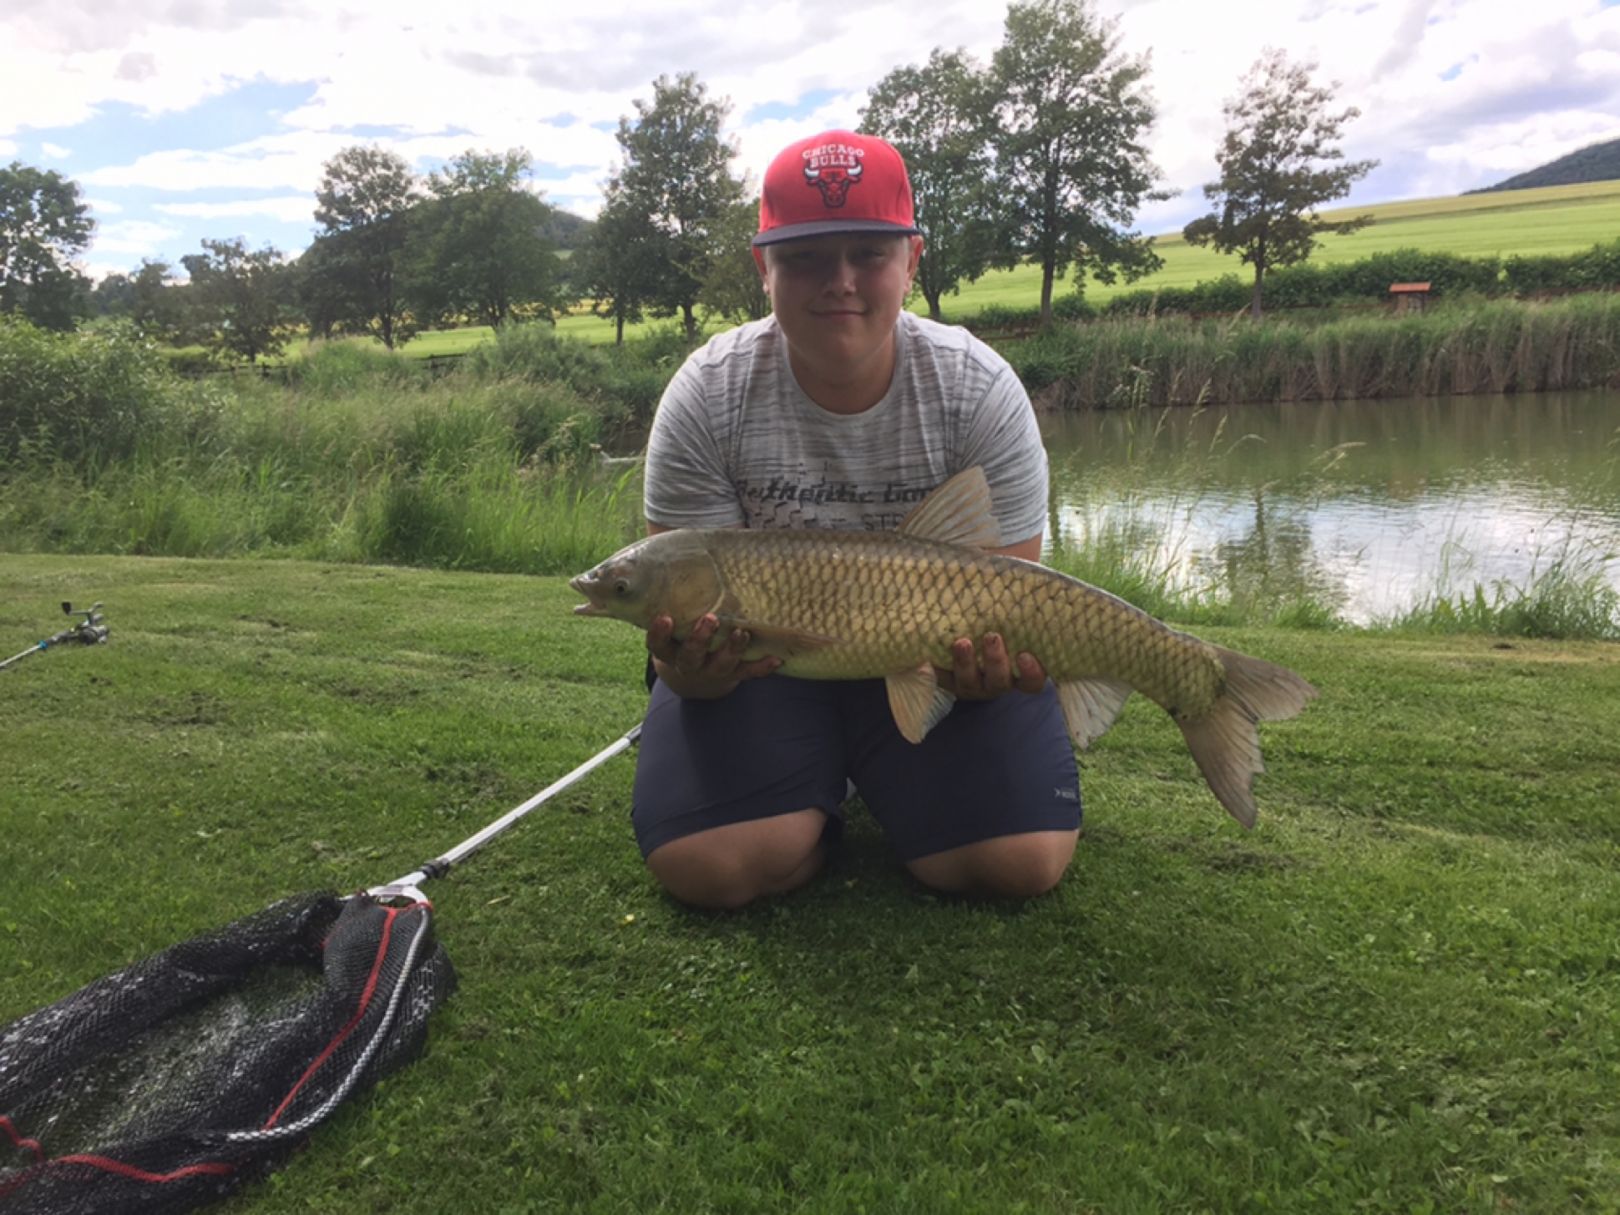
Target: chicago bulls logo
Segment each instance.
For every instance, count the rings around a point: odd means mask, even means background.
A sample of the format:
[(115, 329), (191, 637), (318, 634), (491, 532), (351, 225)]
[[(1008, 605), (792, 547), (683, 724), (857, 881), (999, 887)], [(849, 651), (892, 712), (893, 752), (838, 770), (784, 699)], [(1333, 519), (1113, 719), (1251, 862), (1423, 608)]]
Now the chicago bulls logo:
[(850, 189), (861, 181), (864, 167), (861, 160), (866, 150), (839, 143), (821, 145), (803, 152), (806, 184), (819, 190), (825, 206), (829, 208), (841, 208), (845, 203)]

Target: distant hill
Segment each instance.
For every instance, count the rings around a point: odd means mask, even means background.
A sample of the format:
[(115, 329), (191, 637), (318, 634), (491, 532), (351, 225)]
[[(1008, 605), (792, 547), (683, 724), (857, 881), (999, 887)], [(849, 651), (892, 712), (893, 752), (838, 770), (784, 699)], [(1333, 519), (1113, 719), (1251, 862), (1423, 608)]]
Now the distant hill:
[(559, 249), (570, 250), (577, 249), (594, 226), (594, 222), (562, 209), (554, 209), (549, 223), (545, 226), (544, 235), (553, 241)]
[(1531, 170), (1514, 176), (1492, 186), (1467, 193), (1482, 193), (1620, 179), (1620, 138), (1590, 145)]

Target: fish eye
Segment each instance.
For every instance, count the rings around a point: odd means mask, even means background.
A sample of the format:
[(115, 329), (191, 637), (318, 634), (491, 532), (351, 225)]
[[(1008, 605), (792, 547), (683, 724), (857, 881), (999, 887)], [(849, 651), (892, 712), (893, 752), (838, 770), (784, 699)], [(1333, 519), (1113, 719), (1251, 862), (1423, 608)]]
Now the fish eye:
[(630, 584), (628, 580), (624, 578), (618, 578), (614, 584), (614, 590), (617, 595), (623, 596), (628, 594), (630, 590)]

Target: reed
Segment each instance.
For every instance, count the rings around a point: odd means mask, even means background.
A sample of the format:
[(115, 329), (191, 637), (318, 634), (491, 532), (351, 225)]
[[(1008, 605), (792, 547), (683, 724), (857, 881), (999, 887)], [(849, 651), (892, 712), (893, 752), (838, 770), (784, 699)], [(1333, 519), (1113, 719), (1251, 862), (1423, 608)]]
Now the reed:
[(1605, 387), (1620, 382), (1620, 296), (1584, 295), (1548, 302), (1499, 301), (1459, 303), (1400, 318), (1381, 315), (1348, 317), (1317, 325), (1271, 320), (1257, 325), (1245, 319), (1200, 322), (1177, 317), (1115, 319), (1065, 326), (1006, 346), (1007, 358), (1045, 405), (1057, 409), (1505, 393)]

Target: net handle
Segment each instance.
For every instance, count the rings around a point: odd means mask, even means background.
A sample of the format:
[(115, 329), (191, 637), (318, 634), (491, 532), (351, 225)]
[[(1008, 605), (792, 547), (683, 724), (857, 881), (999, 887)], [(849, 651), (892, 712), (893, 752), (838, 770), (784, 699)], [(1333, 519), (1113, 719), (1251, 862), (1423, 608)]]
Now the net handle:
[(425, 881), (443, 876), (448, 870), (503, 834), (529, 813), (613, 758), (634, 746), (641, 736), (642, 724), (638, 723), (628, 731), (595, 755), (459, 844), (410, 873), (385, 885), (372, 888), (366, 892), (370, 897), (383, 901), (402, 898), (414, 901), (424, 901), (418, 886)]

